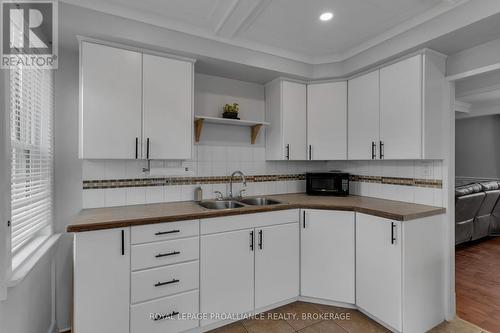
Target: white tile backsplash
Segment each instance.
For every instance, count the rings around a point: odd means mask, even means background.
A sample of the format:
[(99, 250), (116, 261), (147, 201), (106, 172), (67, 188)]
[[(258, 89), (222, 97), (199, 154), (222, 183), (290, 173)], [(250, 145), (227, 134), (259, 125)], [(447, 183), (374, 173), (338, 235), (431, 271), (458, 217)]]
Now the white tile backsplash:
[(127, 192), (126, 188), (114, 188), (110, 189), (106, 189), (104, 190), (105, 202), (105, 206), (107, 207), (122, 206), (127, 204)]
[[(414, 161), (333, 161), (329, 162), (315, 161), (265, 161), (265, 146), (207, 145), (195, 145), (192, 160), (184, 161), (151, 161), (151, 166), (161, 168), (189, 167), (195, 176), (227, 176), (237, 169), (248, 175), (304, 173), (310, 171), (341, 170), (352, 174), (376, 176), (434, 179), (443, 179), (443, 162), (438, 160)], [(83, 191), (83, 204), (84, 208), (189, 200), (194, 199), (194, 189), (201, 185), (185, 185), (181, 186), (164, 186), (125, 188), (98, 190), (88, 189)], [(442, 190), (438, 189), (370, 183), (351, 182), (350, 189), (351, 194), (441, 206), (443, 202)], [(83, 176), (85, 180), (140, 178), (146, 177), (142, 170), (146, 165), (146, 161), (126, 160), (84, 160), (83, 165)], [(248, 183), (246, 195), (271, 194), (305, 192), (305, 181), (282, 181), (278, 182)], [(214, 198), (214, 191), (220, 191), (226, 196), (228, 192), (228, 184), (208, 184), (202, 186), (204, 199)], [(239, 185), (235, 185), (235, 194), (239, 189)]]
[(105, 178), (105, 167), (106, 163), (105, 161), (97, 160), (84, 160), (82, 164), (82, 171), (83, 179), (88, 180), (100, 180)]
[(132, 188), (127, 188), (127, 194), (126, 192), (127, 198), (127, 205), (144, 204), (146, 203), (146, 187), (130, 187)]
[(105, 199), (104, 190), (98, 189), (88, 189), (83, 191), (82, 202), (83, 200), (82, 205), (83, 209), (90, 208), (94, 208), (105, 207)]
[(164, 186), (164, 198), (165, 202), (168, 202), (181, 201), (182, 190), (182, 186), (180, 185), (176, 185), (174, 186)]
[(164, 202), (164, 191), (163, 186), (153, 186), (151, 187), (146, 187), (145, 190), (145, 202), (148, 203), (155, 203)]

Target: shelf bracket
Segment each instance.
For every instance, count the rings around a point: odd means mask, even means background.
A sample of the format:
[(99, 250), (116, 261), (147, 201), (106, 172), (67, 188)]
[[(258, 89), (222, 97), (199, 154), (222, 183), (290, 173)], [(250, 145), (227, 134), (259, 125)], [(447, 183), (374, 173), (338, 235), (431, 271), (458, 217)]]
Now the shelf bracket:
[(195, 125), (195, 142), (197, 142), (197, 144), (200, 140), (202, 130), (204, 121), (204, 119), (200, 119), (202, 118), (198, 119), (197, 119), (194, 121)]
[(260, 130), (263, 125), (262, 124), (258, 124), (251, 127), (251, 144), (255, 144), (256, 139), (258, 134)]

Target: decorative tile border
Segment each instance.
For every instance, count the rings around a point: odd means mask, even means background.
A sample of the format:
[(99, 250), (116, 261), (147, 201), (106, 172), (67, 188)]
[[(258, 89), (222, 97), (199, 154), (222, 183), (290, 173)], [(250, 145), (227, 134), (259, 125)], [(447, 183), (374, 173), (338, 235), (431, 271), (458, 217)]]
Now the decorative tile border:
[[(209, 177), (177, 177), (155, 178), (129, 179), (103, 180), (83, 180), (83, 189), (102, 189), (113, 188), (136, 187), (164, 186), (183, 185), (214, 184), (229, 183), (230, 179), (230, 176), (213, 176)], [(288, 174), (286, 175), (251, 175), (245, 177), (247, 182), (261, 182), (284, 181), (288, 181), (305, 180), (305, 174)], [(241, 182), (241, 180), (238, 176), (235, 181)]]
[(442, 188), (442, 180), (436, 179), (417, 179), (413, 178), (393, 177), (373, 176), (351, 175), (349, 180), (359, 182), (376, 183), (393, 185), (410, 186), (422, 187), (431, 188)]
[[(154, 178), (128, 179), (96, 180), (83, 180), (83, 189), (100, 189), (117, 188), (140, 187), (163, 186), (183, 185), (214, 184), (229, 183), (231, 176), (212, 176), (208, 177), (176, 177)], [(351, 175), (349, 180), (359, 182), (372, 183), (433, 188), (442, 188), (442, 180), (436, 179), (421, 179), (397, 177), (368, 176), (364, 175)], [(285, 175), (254, 175), (246, 176), (247, 182), (262, 182), (285, 181), (298, 181), (305, 180), (305, 174), (287, 174)], [(241, 180), (238, 177), (238, 182)]]

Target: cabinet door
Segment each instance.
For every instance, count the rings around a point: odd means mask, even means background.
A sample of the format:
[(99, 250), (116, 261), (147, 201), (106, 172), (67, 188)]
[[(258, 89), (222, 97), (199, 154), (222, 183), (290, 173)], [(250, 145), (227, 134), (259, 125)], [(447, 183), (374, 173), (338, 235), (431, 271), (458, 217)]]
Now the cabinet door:
[(361, 308), (401, 332), (402, 326), (402, 258), (401, 227), (400, 223), (382, 218), (356, 213), (356, 304)]
[(191, 153), (193, 132), (192, 99), (192, 88), (193, 82), (192, 63), (174, 59), (144, 54), (143, 59), (143, 115), (144, 137), (144, 148), (146, 153), (142, 157), (147, 158), (148, 149), (147, 145), (149, 139), (149, 159), (191, 159)]
[[(82, 159), (136, 159), (136, 139), (139, 147), (141, 136), (141, 102), (142, 98), (141, 53), (82, 41), (81, 49), (80, 88), (80, 145), (79, 154)], [(138, 156), (141, 150), (138, 146)]]
[(288, 160), (307, 160), (306, 149), (306, 123), (307, 119), (306, 112), (306, 85), (299, 83), (286, 81), (282, 81), (282, 94), (281, 98), (282, 104), (282, 125), (285, 159), (289, 156)]
[[(201, 236), (200, 265), (200, 308), (202, 313), (244, 313), (254, 309), (254, 257), (253, 244), (251, 244), (253, 229), (244, 230)], [(202, 320), (201, 324), (206, 325), (219, 320), (210, 318)]]
[(421, 159), (422, 132), (422, 56), (418, 55), (381, 69), (380, 72), (380, 140), (384, 143), (383, 154), (383, 158), (388, 159)]
[(378, 70), (348, 81), (348, 160), (365, 160), (377, 158), (376, 150), (378, 146), (379, 136), (379, 72)]
[(354, 304), (355, 300), (355, 225), (353, 212), (338, 212), (314, 210), (303, 210), (301, 229), (301, 296), (312, 297)]
[(307, 85), (307, 131), (308, 159), (313, 160), (347, 160), (347, 82), (336, 82)]
[(130, 235), (129, 228), (76, 233), (74, 245), (74, 332), (123, 333), (129, 332), (130, 290)]
[(287, 224), (256, 229), (255, 276), (255, 307), (258, 308), (266, 306), (298, 296), (299, 292), (299, 227), (298, 223)]

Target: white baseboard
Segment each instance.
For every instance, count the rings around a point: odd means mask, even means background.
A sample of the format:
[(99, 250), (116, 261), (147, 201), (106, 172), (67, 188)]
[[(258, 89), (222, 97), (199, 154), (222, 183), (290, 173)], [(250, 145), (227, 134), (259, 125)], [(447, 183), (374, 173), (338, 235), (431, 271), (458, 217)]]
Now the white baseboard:
[[(203, 326), (195, 328), (184, 333), (201, 333), (205, 332), (224, 326), (233, 323), (239, 320), (223, 320), (225, 321), (220, 321)], [(264, 307), (259, 308), (254, 310), (247, 313), (249, 315), (254, 315), (274, 309), (287, 304), (292, 303), (298, 300), (298, 296), (290, 299), (283, 301)]]
[(66, 327), (68, 328), (59, 329), (59, 331), (57, 332), (62, 333), (66, 333), (71, 332), (72, 328), (71, 330), (71, 327)]
[(311, 297), (299, 296), (298, 300), (300, 301), (319, 304), (327, 305), (345, 308), (353, 309), (357, 309), (357, 307), (355, 304), (349, 303), (340, 302)]

